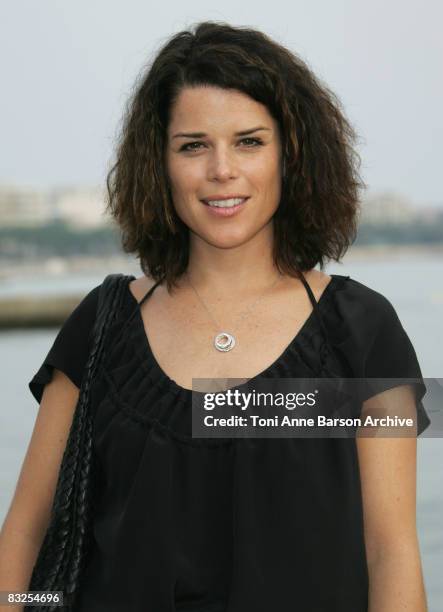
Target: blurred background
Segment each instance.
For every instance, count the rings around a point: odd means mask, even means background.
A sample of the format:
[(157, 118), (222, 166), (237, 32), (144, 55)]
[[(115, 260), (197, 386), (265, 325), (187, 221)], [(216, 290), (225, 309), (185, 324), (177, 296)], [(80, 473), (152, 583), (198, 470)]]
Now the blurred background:
[[(214, 3), (190, 0), (184, 4), (166, 0), (157, 6), (139, 1), (78, 0), (71, 2), (17, 0), (0, 4), (0, 59), (2, 90), (0, 124), (0, 350), (2, 376), (0, 426), (0, 521), (8, 510), (38, 408), (27, 386), (48, 352), (59, 327), (83, 296), (112, 272), (142, 275), (137, 260), (121, 253), (118, 233), (104, 214), (105, 177), (110, 166), (123, 110), (136, 78), (160, 45), (172, 34), (202, 20), (212, 19), (261, 29), (300, 55), (339, 98), (359, 135), (363, 178), (369, 187), (363, 196), (359, 234), (341, 263), (328, 264), (325, 272), (349, 275), (385, 295), (392, 302), (416, 350), (424, 377), (442, 377), (443, 313), (443, 203), (441, 142), (443, 138), (442, 5), (437, 0), (343, 1), (318, 0), (263, 3), (224, 1), (222, 11)], [(443, 611), (443, 535), (440, 522), (443, 511), (443, 440), (423, 437), (418, 440), (418, 527), (430, 612)]]

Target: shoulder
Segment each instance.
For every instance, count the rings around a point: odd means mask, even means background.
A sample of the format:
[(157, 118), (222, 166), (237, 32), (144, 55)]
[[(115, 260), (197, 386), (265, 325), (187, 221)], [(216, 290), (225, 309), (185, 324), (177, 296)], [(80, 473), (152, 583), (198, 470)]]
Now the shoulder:
[(396, 315), (395, 309), (388, 297), (379, 291), (360, 281), (347, 275), (337, 274), (327, 274), (315, 269), (311, 269), (305, 276), (317, 300), (327, 288), (330, 283), (332, 291), (330, 293), (334, 295), (336, 304), (343, 315), (351, 315), (355, 320), (360, 319), (369, 323), (378, 324), (383, 320), (391, 318)]
[(365, 303), (369, 303), (373, 305), (378, 304), (386, 304), (387, 301), (389, 301), (384, 294), (370, 286), (350, 276), (346, 277), (347, 281), (346, 285), (349, 292), (358, 297)]
[(77, 304), (67, 317), (62, 325), (56, 338), (57, 343), (67, 339), (73, 342), (77, 345), (83, 339), (88, 339), (95, 321), (97, 312), (99, 295), (101, 283), (87, 292), (84, 296)]
[(364, 328), (370, 331), (380, 327), (384, 323), (398, 319), (396, 310), (390, 299), (385, 294), (362, 282), (354, 278), (338, 274), (333, 275), (333, 279), (335, 291), (333, 291), (335, 304), (343, 317), (352, 319), (356, 323), (360, 321)]
[(304, 277), (311, 289), (317, 301), (318, 301), (321, 296), (326, 289), (330, 282), (333, 282), (332, 276), (325, 273), (314, 268), (304, 273)]
[(338, 274), (332, 274), (333, 278), (329, 298), (325, 303), (325, 307), (323, 313), (331, 333), (343, 346), (351, 344), (356, 347), (352, 351), (356, 361), (359, 361), (373, 344), (376, 339), (379, 344), (389, 344), (393, 338), (403, 338), (405, 334), (402, 322), (389, 295), (357, 279)]
[(83, 297), (65, 320), (63, 324), (58, 330), (45, 358), (28, 384), (31, 391), (37, 401), (41, 402), (44, 386), (51, 381), (54, 369), (60, 370), (80, 389), (84, 368), (90, 349), (90, 343), (97, 310), (99, 292), (101, 283), (92, 289)]
[(101, 283), (86, 293), (66, 319), (61, 327), (55, 340), (55, 345), (64, 344), (70, 345), (76, 349), (84, 346), (89, 340), (96, 317)]
[(101, 284), (99, 284), (89, 291), (79, 302), (72, 312), (69, 318), (75, 317), (88, 318), (93, 317), (94, 319), (97, 309), (98, 301)]
[(406, 376), (408, 371), (413, 373), (420, 372), (414, 348), (407, 332), (393, 304), (387, 296), (362, 282), (349, 278), (345, 282), (343, 291), (338, 290), (335, 298), (341, 312), (342, 318), (346, 320), (346, 326), (355, 342), (358, 350), (353, 354), (356, 362), (364, 361), (365, 366), (364, 375), (374, 377), (387, 377)]
[(143, 297), (156, 282), (153, 278), (145, 275), (143, 275), (129, 282), (128, 287), (130, 292), (137, 302), (140, 302)]
[(373, 326), (379, 327), (381, 325), (398, 320), (398, 316), (395, 307), (389, 298), (383, 293), (353, 278), (349, 277), (344, 285), (345, 289), (345, 294), (351, 308), (354, 308), (356, 313), (359, 313), (370, 327)]

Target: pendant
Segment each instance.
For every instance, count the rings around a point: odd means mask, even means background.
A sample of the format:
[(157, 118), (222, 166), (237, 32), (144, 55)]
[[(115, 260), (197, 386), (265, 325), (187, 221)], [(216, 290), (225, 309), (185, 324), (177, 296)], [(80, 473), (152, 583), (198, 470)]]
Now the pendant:
[(222, 332), (216, 336), (214, 340), (214, 345), (217, 350), (225, 352), (233, 349), (236, 343), (234, 336), (226, 332)]

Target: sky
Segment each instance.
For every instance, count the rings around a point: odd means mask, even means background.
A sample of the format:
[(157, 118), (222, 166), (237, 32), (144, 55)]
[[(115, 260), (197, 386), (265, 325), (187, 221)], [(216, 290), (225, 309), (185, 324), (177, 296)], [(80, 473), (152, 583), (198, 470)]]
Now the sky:
[(102, 185), (111, 162), (121, 117), (137, 76), (169, 37), (203, 20), (213, 20), (260, 29), (298, 54), (339, 98), (348, 117), (359, 135), (358, 151), (362, 159), (361, 174), (371, 192), (393, 191), (410, 200), (414, 205), (443, 206), (441, 143), (443, 139), (443, 39), (441, 32), (443, 5), (439, 0), (321, 0), (256, 2), (251, 0), (215, 2), (208, 0), (145, 2), (138, 0), (10, 0), (0, 3), (0, 62), (2, 93), (0, 100), (0, 183), (39, 188)]

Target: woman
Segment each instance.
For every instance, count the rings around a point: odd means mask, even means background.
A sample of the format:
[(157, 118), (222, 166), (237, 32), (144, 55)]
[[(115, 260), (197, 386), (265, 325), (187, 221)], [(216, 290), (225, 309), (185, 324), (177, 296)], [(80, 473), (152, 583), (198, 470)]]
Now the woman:
[[(355, 136), (336, 99), (299, 58), (258, 31), (206, 21), (169, 39), (140, 81), (127, 112), (115, 164), (108, 177), (109, 209), (121, 229), (124, 251), (137, 254), (144, 275), (129, 278), (118, 318), (110, 329), (105, 361), (93, 391), (93, 444), (100, 471), (94, 527), (94, 546), (83, 576), (75, 610), (101, 612), (173, 611), (284, 612), (291, 610), (341, 612), (426, 610), (415, 519), (416, 436), (382, 440), (363, 436), (356, 438), (195, 438), (191, 433), (192, 378), (363, 377), (373, 378), (422, 377), (414, 350), (389, 300), (351, 277), (323, 273), (325, 259), (339, 261), (355, 237), (360, 181), (353, 144)], [(99, 287), (94, 288), (68, 318), (29, 387), (41, 405), (18, 489), (4, 529), (3, 560), (14, 559), (8, 586), (25, 589), (48, 519), (51, 496), (90, 345)], [(413, 413), (418, 408), (418, 433), (428, 424), (421, 402), (424, 386), (388, 385), (364, 400), (363, 411), (376, 410), (379, 397), (400, 399)]]

